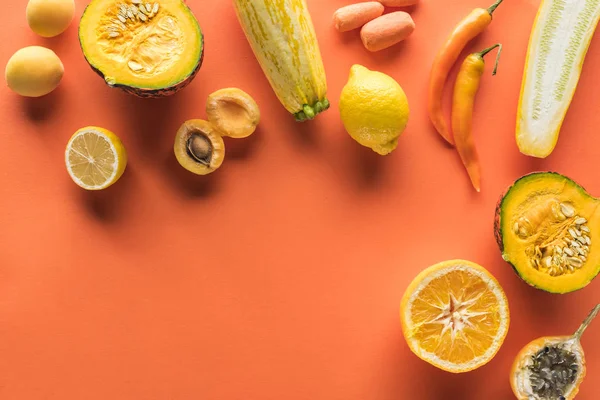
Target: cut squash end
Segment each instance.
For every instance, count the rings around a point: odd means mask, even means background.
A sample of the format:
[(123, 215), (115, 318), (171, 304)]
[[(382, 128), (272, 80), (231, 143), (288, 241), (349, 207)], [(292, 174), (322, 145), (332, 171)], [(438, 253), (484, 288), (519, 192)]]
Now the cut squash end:
[(600, 19), (600, 0), (567, 1), (559, 0), (543, 0), (540, 5), (530, 37), (521, 90), (517, 123), (517, 141), (520, 151), (524, 154), (541, 158), (547, 157), (555, 148), (561, 127), (577, 88), (583, 64), (595, 30)]

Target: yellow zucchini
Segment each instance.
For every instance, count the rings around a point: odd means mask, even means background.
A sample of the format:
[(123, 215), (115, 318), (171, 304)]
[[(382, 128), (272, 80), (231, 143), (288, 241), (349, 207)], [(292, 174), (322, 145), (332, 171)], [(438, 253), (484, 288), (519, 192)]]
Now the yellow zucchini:
[(305, 0), (233, 0), (238, 19), (249, 43), (263, 71), (276, 95), (286, 110), (294, 115), (297, 121), (312, 119), (321, 112), (329, 108), (329, 102), (326, 97), (327, 93), (326, 77), (321, 55), (313, 25)]
[(557, 143), (561, 127), (578, 84), (583, 64), (591, 41), (600, 18), (600, 0), (542, 0), (535, 21), (531, 34), (522, 84), (517, 120), (516, 138), (519, 149), (524, 154), (535, 157), (544, 158), (551, 154)]

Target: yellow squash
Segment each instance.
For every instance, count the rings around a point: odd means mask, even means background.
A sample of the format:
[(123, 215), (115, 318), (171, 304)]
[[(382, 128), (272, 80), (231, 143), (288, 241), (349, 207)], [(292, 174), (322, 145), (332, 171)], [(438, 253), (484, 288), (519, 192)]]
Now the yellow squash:
[(329, 102), (326, 97), (327, 87), (325, 71), (313, 24), (305, 0), (233, 0), (238, 19), (258, 62), (282, 105), (300, 121), (312, 119), (321, 112), (329, 108)]
[(551, 154), (557, 143), (561, 127), (578, 84), (583, 64), (591, 41), (600, 18), (600, 0), (542, 0), (531, 34), (523, 78), (517, 118), (516, 139), (519, 149), (523, 154), (540, 158), (544, 158)]

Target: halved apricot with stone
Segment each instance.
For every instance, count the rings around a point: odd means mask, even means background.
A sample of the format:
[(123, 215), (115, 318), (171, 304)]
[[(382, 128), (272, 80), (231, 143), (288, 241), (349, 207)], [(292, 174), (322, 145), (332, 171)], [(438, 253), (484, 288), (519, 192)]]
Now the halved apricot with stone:
[(175, 156), (182, 167), (195, 174), (200, 175), (206, 175), (212, 173), (220, 167), (224, 159), (225, 153), (225, 146), (223, 140), (218, 131), (216, 131), (212, 124), (203, 120), (196, 119), (186, 121), (180, 128), (177, 133), (174, 146)]
[(255, 130), (260, 121), (260, 111), (258, 105), (250, 95), (240, 89), (234, 88), (226, 88), (217, 91), (209, 95), (206, 108), (208, 119), (223, 136), (228, 136), (234, 138), (244, 138), (250, 136)]

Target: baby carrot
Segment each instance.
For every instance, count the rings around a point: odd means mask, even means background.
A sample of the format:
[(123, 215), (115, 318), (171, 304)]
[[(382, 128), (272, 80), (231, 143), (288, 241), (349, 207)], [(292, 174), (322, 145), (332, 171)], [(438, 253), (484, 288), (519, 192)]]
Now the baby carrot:
[(384, 6), (391, 7), (402, 7), (409, 6), (417, 4), (420, 0), (379, 0)]
[(452, 127), (456, 144), (456, 148), (465, 167), (468, 173), (473, 186), (477, 192), (480, 192), (480, 185), (481, 177), (479, 159), (472, 133), (472, 124), (474, 101), (479, 88), (485, 65), (484, 60), (485, 55), (494, 49), (499, 48), (493, 73), (495, 76), (502, 48), (502, 44), (496, 44), (478, 53), (473, 53), (466, 58), (461, 66), (455, 83), (452, 106)]
[(359, 28), (368, 22), (382, 15), (384, 11), (384, 6), (380, 3), (376, 1), (372, 1), (368, 2), (364, 2), (350, 5), (338, 9), (334, 14), (333, 19), (335, 28), (340, 32), (344, 32)]
[(361, 39), (366, 49), (372, 52), (376, 52), (394, 45), (404, 40), (413, 33), (415, 26), (414, 22), (408, 13), (399, 11), (387, 14), (377, 18), (367, 23), (361, 30)]
[(497, 0), (494, 4), (487, 9), (478, 8), (474, 10), (456, 26), (444, 45), (437, 54), (431, 70), (428, 93), (428, 112), (430, 119), (438, 133), (449, 143), (453, 145), (453, 140), (445, 119), (443, 114), (442, 105), (442, 96), (444, 91), (444, 87), (448, 74), (460, 55), (466, 44), (481, 33), (489, 26), (492, 21), (492, 15), (497, 7), (501, 4), (503, 0)]

